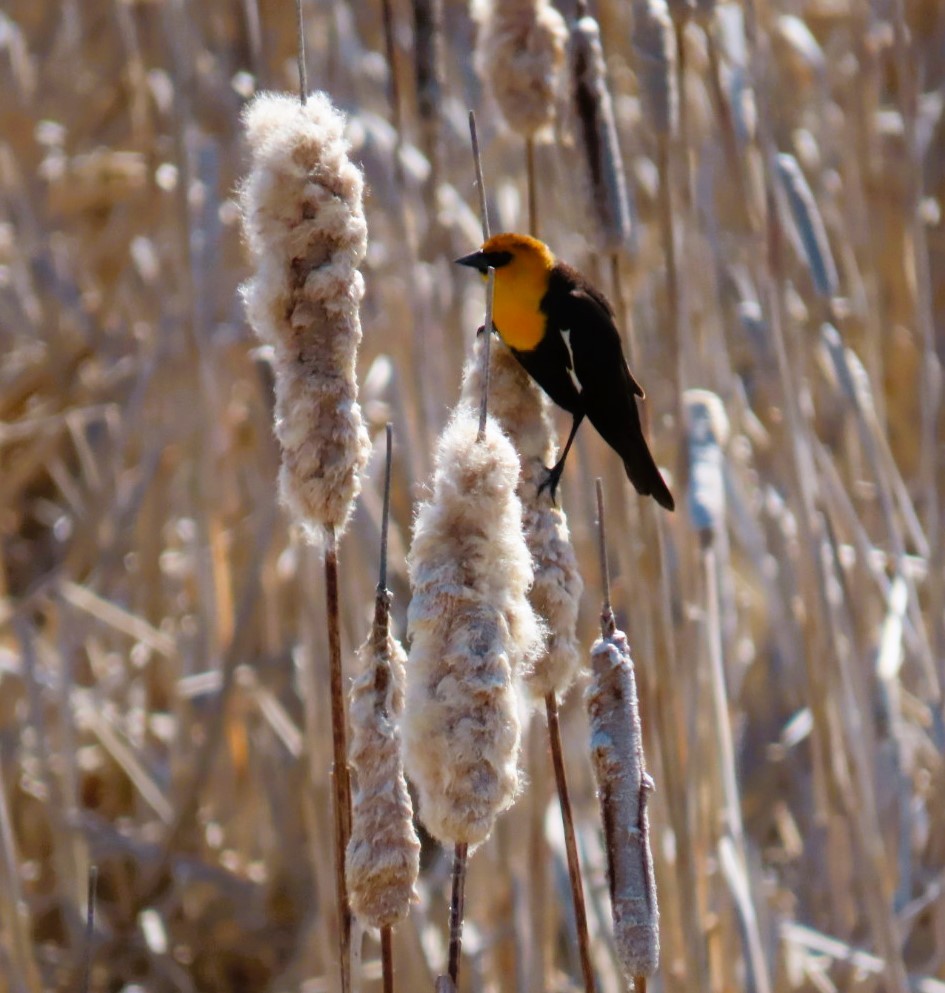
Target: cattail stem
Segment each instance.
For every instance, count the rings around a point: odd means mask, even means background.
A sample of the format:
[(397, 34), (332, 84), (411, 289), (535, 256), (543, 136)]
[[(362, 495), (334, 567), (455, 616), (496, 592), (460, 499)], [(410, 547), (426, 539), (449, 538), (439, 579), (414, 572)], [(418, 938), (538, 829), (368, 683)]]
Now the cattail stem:
[(304, 22), (302, 6), (303, 0), (296, 0), (297, 53), (297, 57), (299, 81), (300, 101), (303, 106), (306, 104), (308, 87), (307, 82), (304, 30)]
[(610, 579), (606, 548), (606, 536), (602, 479), (598, 477), (595, 481), (596, 499), (598, 522), (598, 550), (602, 584), (603, 602), (601, 617), (601, 626), (602, 636), (606, 637), (613, 633), (615, 626), (610, 597)]
[(462, 937), (464, 914), (464, 899), (466, 868), (468, 847), (467, 843), (457, 843), (454, 848), (450, 912), (448, 974), (454, 986), (458, 986), (459, 965), (462, 947)]
[(484, 241), (490, 237), (490, 228), (487, 203), (484, 185), (479, 142), (474, 110), (469, 110), (469, 126), (474, 163)]
[(487, 277), (486, 314), (483, 333), (484, 337), (482, 383), (482, 391), (480, 405), (480, 413), (477, 440), (482, 442), (485, 432), (488, 413), (488, 402), (490, 375), (491, 343), (493, 328), (492, 316), (494, 295), (495, 271), (494, 267), (489, 267)]
[(540, 238), (537, 201), (537, 189), (535, 159), (535, 142), (533, 136), (529, 136), (525, 139), (527, 192), (528, 208), (528, 229), (531, 237)]
[(336, 895), (339, 935), (339, 949), (342, 993), (347, 993), (350, 988), (350, 955), (351, 919), (345, 874), (345, 854), (351, 830), (351, 789), (347, 760), (346, 719), (340, 637), (340, 611), (337, 546), (334, 527), (328, 526), (325, 530), (325, 562), (326, 606), (329, 646), (330, 690), (333, 753), (332, 779), (334, 796)]
[(381, 952), (383, 993), (394, 993), (393, 951), (392, 944), (392, 926), (381, 927)]
[(90, 989), (91, 969), (93, 956), (92, 947), (94, 932), (95, 907), (98, 879), (98, 869), (97, 865), (92, 865), (89, 870), (87, 889), (87, 901), (83, 974), (83, 979), (81, 987), (82, 993), (89, 993)]
[(555, 778), (562, 818), (565, 846), (574, 910), (579, 954), (585, 993), (595, 993), (595, 983), (590, 954), (590, 941), (584, 893), (572, 811), (561, 740), (557, 701), (555, 693), (549, 693), (545, 698), (550, 745)]
[(392, 469), (392, 442), (393, 426), (389, 421), (385, 428), (386, 452), (384, 487), (383, 496), (378, 591), (387, 590), (387, 569), (390, 504)]

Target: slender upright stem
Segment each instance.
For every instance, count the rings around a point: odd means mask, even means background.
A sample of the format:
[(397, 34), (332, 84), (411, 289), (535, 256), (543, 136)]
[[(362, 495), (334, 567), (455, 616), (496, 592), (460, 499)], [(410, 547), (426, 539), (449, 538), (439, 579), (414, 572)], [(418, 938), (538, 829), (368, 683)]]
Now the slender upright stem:
[(386, 447), (385, 475), (383, 496), (379, 569), (378, 590), (387, 590), (387, 568), (389, 523), (392, 465), (392, 455), (393, 429), (392, 424), (388, 422), (385, 429)]
[(480, 417), (477, 437), (477, 441), (481, 441), (484, 436), (488, 412), (488, 401), (491, 365), (491, 342), (493, 330), (493, 309), (495, 274), (495, 270), (492, 266), (488, 267), (486, 302), (486, 314), (483, 334), (484, 336), (482, 361), (483, 365), (482, 376), (482, 391), (480, 409)]
[(391, 926), (385, 926), (381, 928), (381, 948), (383, 993), (394, 993), (393, 951), (392, 946), (392, 930)]
[(602, 479), (598, 477), (595, 481), (596, 497), (598, 520), (598, 549), (602, 583), (603, 603), (601, 614), (601, 628), (602, 636), (606, 638), (614, 634), (615, 628), (615, 622), (611, 604), (609, 567), (607, 559)]
[(345, 874), (345, 854), (351, 830), (351, 789), (347, 759), (346, 720), (340, 637), (340, 613), (336, 535), (333, 527), (327, 527), (326, 533), (325, 568), (326, 592), (326, 606), (329, 641), (330, 689), (333, 753), (333, 769), (336, 889), (339, 936), (339, 947), (342, 993), (350, 991), (350, 955), (351, 919)]
[(474, 111), (469, 110), (469, 125), (479, 199), (484, 242), (490, 237), (490, 229), (487, 204), (483, 178), (480, 150), (475, 115)]
[(97, 865), (92, 865), (89, 870), (87, 889), (87, 904), (83, 977), (81, 989), (83, 993), (89, 993), (90, 988), (91, 970), (93, 956), (92, 947), (94, 935), (95, 906), (98, 880), (98, 869)]
[(459, 963), (461, 954), (464, 911), (464, 898), (466, 867), (468, 847), (466, 843), (456, 843), (454, 851), (450, 912), (448, 974), (454, 986), (458, 986)]
[(535, 162), (535, 145), (534, 138), (530, 136), (526, 138), (526, 171), (529, 233), (532, 237), (540, 238), (537, 202), (537, 188)]
[(562, 750), (557, 701), (553, 692), (546, 695), (545, 700), (552, 759), (562, 817), (565, 846), (574, 910), (580, 960), (585, 993), (595, 993), (594, 975), (590, 954), (590, 942), (582, 879), (571, 805)]
[(303, 106), (306, 104), (308, 87), (307, 78), (304, 31), (304, 23), (302, 5), (303, 0), (296, 0), (297, 46), (297, 57), (299, 81), (300, 102)]

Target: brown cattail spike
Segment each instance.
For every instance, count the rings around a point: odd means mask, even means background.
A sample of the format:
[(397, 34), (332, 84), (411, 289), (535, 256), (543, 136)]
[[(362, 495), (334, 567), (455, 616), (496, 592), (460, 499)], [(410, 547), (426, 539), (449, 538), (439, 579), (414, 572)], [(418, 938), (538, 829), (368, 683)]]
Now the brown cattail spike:
[(641, 101), (645, 118), (658, 136), (673, 136), (678, 129), (679, 101), (676, 79), (676, 53), (674, 31), (665, 0), (635, 0), (633, 7), (633, 44)]
[(627, 976), (652, 975), (659, 965), (659, 918), (647, 815), (647, 795), (653, 784), (645, 769), (637, 694), (633, 663), (625, 634), (618, 629), (608, 636), (597, 640), (591, 650), (591, 679), (586, 698), (591, 730), (591, 750), (606, 843), (615, 940), (621, 964)]
[(352, 830), (346, 853), (346, 872), (352, 910), (366, 926), (388, 927), (407, 917), (418, 874), (420, 845), (413, 827), (413, 810), (401, 764), (398, 719), (403, 708), (406, 654), (390, 632), (390, 593), (380, 588), (377, 593), (373, 631), (358, 653), (363, 670), (352, 686), (350, 713), (352, 736), (349, 758), (356, 784), (353, 795)]
[(518, 789), (519, 723), (515, 684), (519, 671), (530, 666), (542, 649), (541, 628), (526, 598), (532, 578), (531, 561), (522, 531), (521, 505), (515, 493), (520, 468), (513, 448), (490, 417), (483, 438), (479, 441), (477, 418), (469, 407), (460, 406), (444, 433), (437, 449), (432, 498), (418, 512), (408, 564), (413, 594), (409, 610), (411, 641), (403, 732), (407, 771), (419, 793), (419, 815), (430, 832), (442, 842), (479, 844), (489, 835), (496, 816), (511, 804)]
[(570, 56), (574, 125), (583, 148), (593, 206), (597, 221), (596, 233), (601, 251), (612, 252), (626, 247), (632, 237), (630, 207), (612, 102), (607, 85), (604, 58), (598, 22), (590, 16), (581, 16), (572, 24), (570, 32)]
[(591, 679), (586, 694), (591, 736), (591, 752), (604, 831), (615, 940), (618, 956), (627, 978), (652, 975), (659, 965), (659, 916), (647, 817), (647, 793), (654, 786), (646, 772), (633, 661), (625, 633), (616, 628), (610, 602), (601, 480), (596, 483), (599, 524), (601, 565), (605, 594), (601, 615), (602, 635), (591, 648)]
[(242, 189), (244, 224), (255, 272), (242, 289), (249, 318), (258, 336), (272, 346), (276, 387), (275, 429), (282, 449), (281, 492), (294, 517), (310, 531), (318, 526), (340, 532), (348, 519), (370, 448), (357, 400), (356, 357), (361, 336), (359, 306), (365, 288), (358, 267), (366, 251), (367, 233), (362, 204), (363, 179), (360, 170), (349, 160), (343, 118), (324, 93), (313, 93), (304, 106), (287, 94), (261, 94), (243, 112), (253, 167)]
[[(564, 511), (553, 503), (547, 489), (539, 493), (539, 488), (547, 475), (547, 467), (555, 462), (557, 444), (548, 399), (507, 348), (495, 339), (491, 344), (489, 397), (490, 411), (519, 453), (521, 468), (517, 491), (522, 504), (525, 536), (532, 559), (534, 581), (528, 596), (532, 606), (547, 627), (547, 652), (525, 675), (524, 684), (530, 696), (539, 701), (549, 693), (564, 694), (573, 680), (580, 662), (580, 652), (576, 634), (577, 617), (583, 586)], [(465, 368), (462, 395), (467, 404), (476, 402), (482, 390), (484, 335), (477, 339), (473, 356)]]
[(527, 138), (548, 130), (554, 121), (559, 78), (563, 63), (567, 32), (564, 20), (551, 3), (546, 0), (485, 0), (474, 14), (480, 24), (476, 57), (477, 71), (494, 98), (509, 128)]

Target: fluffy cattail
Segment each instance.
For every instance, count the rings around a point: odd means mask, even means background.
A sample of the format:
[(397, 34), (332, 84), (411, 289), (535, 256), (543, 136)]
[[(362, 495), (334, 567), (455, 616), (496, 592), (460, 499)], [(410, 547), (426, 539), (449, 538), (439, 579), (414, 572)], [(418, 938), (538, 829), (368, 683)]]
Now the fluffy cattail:
[(630, 208), (612, 103), (606, 80), (606, 72), (598, 22), (585, 14), (571, 25), (569, 45), (575, 127), (584, 150), (601, 251), (612, 252), (624, 247), (632, 237)]
[(659, 917), (647, 815), (647, 794), (653, 784), (646, 772), (633, 662), (625, 634), (614, 627), (612, 614), (607, 610), (607, 634), (596, 641), (591, 650), (591, 679), (586, 695), (591, 733), (591, 750), (606, 843), (615, 940), (620, 962), (628, 978), (654, 974), (659, 964)]
[(475, 15), (480, 24), (476, 63), (480, 77), (491, 91), (502, 114), (510, 128), (527, 138), (548, 128), (554, 121), (558, 78), (563, 64), (567, 32), (564, 20), (549, 0), (484, 0)]
[[(540, 700), (550, 693), (564, 694), (572, 681), (580, 663), (576, 626), (583, 585), (563, 510), (554, 505), (547, 490), (539, 494), (538, 490), (555, 458), (557, 445), (548, 399), (506, 347), (494, 339), (490, 352), (490, 411), (520, 454), (521, 468), (517, 490), (523, 509), (523, 525), (535, 575), (528, 599), (547, 628), (547, 652), (523, 678), (530, 696)], [(472, 404), (482, 394), (481, 351), (485, 340), (480, 336), (464, 374), (463, 397)]]
[(657, 135), (669, 136), (676, 132), (679, 112), (675, 65), (676, 61), (675, 38), (666, 0), (635, 0), (633, 7), (633, 21), (632, 36), (641, 101), (645, 117)]
[(482, 439), (477, 442), (478, 416), (462, 404), (445, 430), (437, 449), (432, 498), (419, 509), (408, 564), (413, 594), (408, 614), (411, 638), (403, 728), (406, 769), (419, 794), (419, 814), (427, 829), (443, 843), (476, 845), (489, 836), (495, 817), (512, 803), (517, 792), (520, 733), (515, 682), (522, 669), (527, 669), (542, 650), (541, 628), (526, 598), (532, 579), (531, 559), (522, 532), (522, 509), (515, 492), (520, 468), (514, 449), (490, 417)]
[(729, 423), (721, 399), (713, 392), (692, 388), (684, 393), (684, 406), (686, 413), (690, 471), (688, 501), (691, 524), (706, 545), (710, 544), (724, 526), (725, 500), (722, 447), (728, 439)]
[(400, 734), (397, 723), (403, 709), (406, 654), (391, 634), (389, 617), (390, 595), (387, 590), (378, 590), (372, 634), (358, 653), (363, 669), (351, 688), (350, 720), (353, 734), (349, 757), (355, 780), (352, 814), (352, 830), (346, 853), (346, 872), (352, 910), (365, 925), (381, 928), (392, 925), (407, 917), (419, 870), (420, 846), (412, 823), (413, 809), (402, 768), (400, 750)]
[(796, 159), (791, 154), (781, 153), (776, 158), (777, 171), (785, 193), (791, 221), (789, 227), (793, 232), (798, 253), (806, 261), (814, 287), (820, 296), (828, 300), (838, 293), (838, 275), (823, 221), (812, 192)]
[(348, 146), (343, 134), (344, 119), (324, 93), (313, 93), (303, 106), (295, 95), (262, 94), (251, 102), (243, 116), (252, 155), (252, 169), (242, 189), (243, 220), (255, 272), (242, 289), (248, 316), (258, 336), (273, 347), (276, 388), (275, 431), (282, 447), (281, 492), (294, 517), (311, 529), (315, 525), (340, 530), (347, 522), (370, 447), (358, 404), (355, 362), (361, 336), (359, 309), (364, 287), (358, 267), (366, 251), (367, 230), (362, 210), (362, 173), (348, 158)]

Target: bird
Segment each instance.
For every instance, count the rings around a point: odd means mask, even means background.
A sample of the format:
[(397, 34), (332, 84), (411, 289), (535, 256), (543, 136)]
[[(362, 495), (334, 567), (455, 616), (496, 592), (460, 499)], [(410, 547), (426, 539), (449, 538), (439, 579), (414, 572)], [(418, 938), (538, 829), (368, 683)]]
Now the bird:
[(553, 501), (568, 453), (585, 416), (623, 462), (627, 477), (641, 495), (650, 496), (670, 512), (675, 508), (674, 498), (658, 469), (644, 437), (637, 402), (646, 395), (627, 365), (613, 307), (605, 296), (572, 266), (557, 258), (544, 242), (524, 234), (505, 232), (490, 236), (478, 250), (454, 261), (458, 264), (476, 269), (486, 278), (489, 268), (494, 268), (493, 327), (504, 344), (553, 402), (573, 416), (571, 430), (562, 454), (540, 487), (548, 487)]

